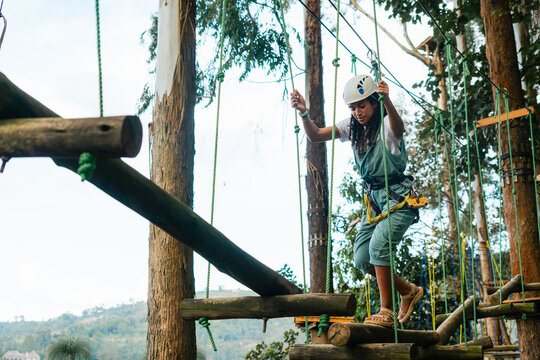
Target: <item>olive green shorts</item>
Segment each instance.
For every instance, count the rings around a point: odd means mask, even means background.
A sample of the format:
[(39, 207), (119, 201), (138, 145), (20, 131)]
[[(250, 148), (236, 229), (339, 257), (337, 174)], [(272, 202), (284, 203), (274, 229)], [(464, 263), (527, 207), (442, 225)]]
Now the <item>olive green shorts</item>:
[[(366, 216), (365, 211), (354, 245), (354, 265), (364, 273), (369, 273), (374, 270), (373, 265), (382, 266), (390, 266), (390, 255), (388, 229), (388, 216), (381, 220), (373, 224), (367, 223)], [(401, 242), (403, 236), (407, 230), (414, 222), (417, 217), (417, 211), (405, 206), (390, 214), (392, 249), (395, 254), (397, 245)], [(386, 193), (385, 189), (371, 191), (371, 199), (381, 211), (386, 212)], [(391, 185), (392, 190), (403, 197), (411, 190), (400, 184)], [(396, 200), (390, 199), (390, 208), (398, 204)], [(372, 208), (372, 217), (377, 216)]]

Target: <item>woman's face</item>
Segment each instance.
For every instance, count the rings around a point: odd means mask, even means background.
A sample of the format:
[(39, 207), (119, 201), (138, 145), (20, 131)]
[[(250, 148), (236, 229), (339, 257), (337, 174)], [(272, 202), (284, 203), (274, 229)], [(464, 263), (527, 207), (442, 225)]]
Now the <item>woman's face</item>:
[(375, 111), (378, 106), (371, 103), (368, 98), (360, 101), (353, 103), (348, 106), (353, 116), (360, 124), (365, 125), (370, 121)]

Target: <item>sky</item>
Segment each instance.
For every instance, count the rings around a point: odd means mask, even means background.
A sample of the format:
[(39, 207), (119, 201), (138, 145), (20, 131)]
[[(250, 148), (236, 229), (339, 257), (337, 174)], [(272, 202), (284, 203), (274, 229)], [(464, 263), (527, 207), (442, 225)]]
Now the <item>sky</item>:
[[(9, 161), (0, 177), (0, 321), (12, 321), (23, 316), (25, 320), (44, 320), (66, 313), (80, 314), (83, 310), (99, 306), (107, 307), (146, 299), (148, 278), (148, 239), (149, 225), (146, 220), (68, 170), (58, 167), (49, 158), (17, 158)], [(287, 263), (298, 277), (302, 278), (300, 225), (293, 112), (283, 96), (291, 84), (272, 81), (276, 78), (257, 70), (244, 82), (238, 83), (238, 70), (226, 75), (222, 91), (214, 225), (232, 241), (271, 268), (277, 270)], [(2, 11), (9, 23), (0, 52), (0, 71), (20, 88), (63, 117), (70, 118), (99, 116), (99, 105), (95, 13), (94, 1), (26, 0), (5, 0)], [(130, 0), (100, 1), (101, 41), (105, 116), (136, 114), (138, 97), (149, 78), (148, 51), (140, 41), (140, 35), (151, 26), (151, 14), (157, 11), (158, 1)], [(199, 215), (208, 220), (210, 216), (211, 190), (216, 111), (214, 105), (196, 107), (195, 210)], [(380, 34), (381, 59), (407, 88), (426, 76), (426, 68)], [(323, 37), (325, 100), (326, 122), (332, 123), (334, 71), (331, 62), (335, 53), (335, 41), (324, 31)], [(147, 177), (149, 170), (149, 156), (147, 126), (151, 119), (151, 110), (141, 116), (144, 132), (144, 140), (139, 156), (125, 161)], [(340, 53), (342, 59), (338, 77), (337, 122), (349, 115), (341, 99), (342, 86), (352, 76), (349, 56), (342, 47)], [(334, 192), (350, 167), (351, 151), (349, 145), (337, 142), (335, 158)], [(375, 48), (373, 25), (363, 16), (349, 14), (349, 21), (355, 21), (356, 29), (371, 47)], [(210, 288), (236, 289), (245, 287), (212, 268)], [(366, 62), (366, 50), (350, 30), (343, 28), (340, 32), (342, 40)], [(206, 260), (195, 256), (196, 290), (204, 290), (206, 283)], [(294, 2), (286, 18), (292, 25), (302, 29), (302, 7)], [(412, 27), (413, 42), (420, 44), (430, 33), (421, 27)], [(380, 12), (379, 19), (400, 37), (402, 28)], [(303, 67), (302, 49), (293, 41), (293, 56), (296, 63)], [(302, 176), (306, 173), (304, 154), (307, 139), (300, 132)], [(391, 85), (391, 97), (402, 100), (407, 108), (412, 102)], [(216, 50), (208, 46), (197, 50), (200, 59), (209, 59)], [(304, 77), (297, 76), (294, 84), (304, 93)], [(338, 196), (334, 196), (334, 207), (344, 202)], [(304, 209), (307, 197), (302, 180)], [(359, 73), (368, 71), (359, 64)]]

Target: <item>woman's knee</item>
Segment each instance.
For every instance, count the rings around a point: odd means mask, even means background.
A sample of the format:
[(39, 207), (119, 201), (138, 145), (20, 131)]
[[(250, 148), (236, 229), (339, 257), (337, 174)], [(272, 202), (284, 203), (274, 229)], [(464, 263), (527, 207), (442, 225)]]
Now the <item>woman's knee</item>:
[(370, 263), (369, 246), (364, 246), (360, 248), (355, 250), (354, 255), (354, 263), (356, 268), (357, 268), (365, 274), (366, 274), (370, 273), (373, 269), (373, 265)]

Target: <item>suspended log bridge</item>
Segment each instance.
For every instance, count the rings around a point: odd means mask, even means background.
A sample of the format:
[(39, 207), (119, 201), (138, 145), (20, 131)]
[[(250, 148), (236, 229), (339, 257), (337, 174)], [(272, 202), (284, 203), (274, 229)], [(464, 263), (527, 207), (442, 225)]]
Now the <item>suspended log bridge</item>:
[[(390, 343), (395, 341), (394, 329), (375, 325), (359, 323), (333, 323), (328, 330), (328, 337), (332, 345), (339, 346), (353, 346), (358, 344), (375, 343)], [(413, 343), (422, 346), (427, 346), (439, 343), (439, 334), (434, 331), (401, 330), (397, 329), (399, 343)]]
[(301, 294), (297, 295), (281, 295), (269, 297), (257, 297), (251, 296), (223, 298), (199, 299), (185, 299), (181, 304), (181, 314), (184, 319), (189, 320), (195, 320), (203, 317), (211, 319), (252, 318), (261, 319), (268, 318), (289, 317), (297, 315), (323, 314), (336, 315), (354, 315), (356, 308), (356, 297), (352, 294)]
[(436, 331), (439, 335), (439, 344), (443, 345), (447, 343), (452, 335), (454, 334), (458, 327), (462, 324), (463, 320), (463, 311), (465, 311), (465, 315), (466, 317), (470, 315), (474, 307), (474, 305), (478, 303), (478, 296), (473, 297), (471, 296), (448, 317), (441, 325), (437, 327)]
[[(95, 173), (89, 181), (106, 193), (142, 216), (200, 254), (222, 272), (230, 276), (262, 296), (301, 294), (302, 290), (279, 274), (257, 260), (237, 246), (220, 232), (197, 215), (187, 206), (119, 159), (111, 158), (97, 158)], [(9, 118), (36, 117), (58, 117), (58, 115), (19, 89), (0, 73), (0, 105), (3, 105), (4, 95), (16, 99), (6, 110)], [(56, 164), (76, 172), (78, 167), (77, 159), (52, 158)], [(5, 108), (0, 106), (3, 114)]]
[(481, 346), (470, 346), (466, 347), (433, 345), (428, 347), (421, 347), (411, 343), (382, 343), (380, 344), (364, 344), (353, 346), (339, 347), (327, 344), (311, 345), (296, 344), (292, 345), (289, 351), (289, 360), (329, 359), (338, 360), (355, 360), (359, 359), (368, 360), (458, 360), (483, 360), (483, 350)]
[[(137, 155), (142, 143), (142, 126), (137, 116), (118, 116), (110, 117), (67, 119), (56, 117), (34, 118), (17, 118), (0, 120), (0, 156), (9, 157), (76, 157), (85, 152), (91, 152), (94, 156), (109, 157), (133, 157)], [(5, 116), (3, 110), (0, 116)]]

